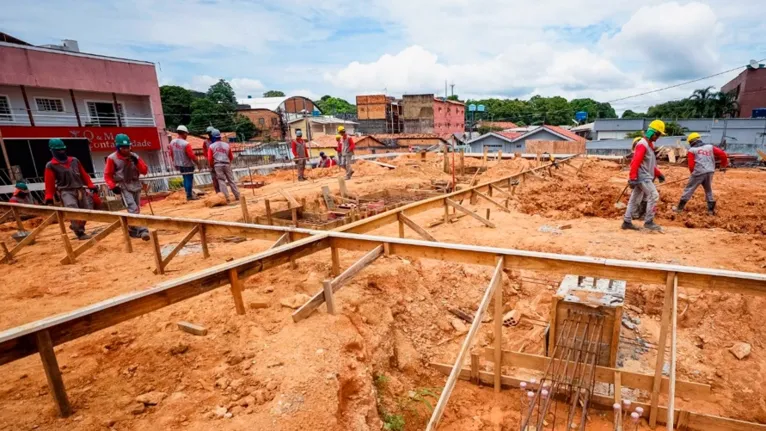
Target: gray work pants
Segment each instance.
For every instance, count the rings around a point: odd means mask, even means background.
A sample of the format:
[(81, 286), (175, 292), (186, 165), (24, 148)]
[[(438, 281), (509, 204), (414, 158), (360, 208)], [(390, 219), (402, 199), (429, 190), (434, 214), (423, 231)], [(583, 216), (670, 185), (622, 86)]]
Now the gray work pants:
[(230, 164), (216, 164), (214, 167), (215, 174), (221, 191), (225, 196), (227, 201), (229, 200), (229, 194), (226, 186), (228, 185), (231, 189), (234, 196), (235, 200), (239, 201), (240, 195)]
[[(89, 193), (82, 189), (76, 189), (72, 190), (61, 190), (59, 195), (64, 206), (68, 208), (93, 209), (93, 203), (92, 198)], [(70, 229), (78, 235), (84, 234), (86, 222), (82, 220), (71, 220)]]
[(628, 223), (632, 222), (632, 215), (638, 211), (638, 207), (646, 196), (647, 206), (644, 221), (648, 223), (653, 221), (656, 213), (656, 208), (659, 198), (659, 194), (652, 180), (643, 180), (633, 189), (629, 201), (624, 217), (624, 221)]
[(306, 159), (302, 159), (298, 160), (295, 160), (295, 165), (296, 163), (298, 174), (298, 178), (300, 179), (304, 179), (305, 177), (304, 176), (306, 164)]
[[(130, 191), (123, 187), (121, 195), (124, 204), (127, 209), (128, 213), (135, 214), (140, 214), (141, 190), (135, 191)], [(144, 233), (148, 233), (148, 229), (146, 227), (136, 226), (129, 226), (129, 236), (136, 238), (140, 238)]]
[(681, 200), (687, 201), (691, 199), (694, 193), (699, 186), (702, 185), (704, 189), (707, 202), (713, 202), (715, 201), (712, 188), (713, 173), (704, 173), (706, 174), (694, 175), (690, 177), (682, 195)]
[(353, 153), (349, 153), (351, 154), (343, 154), (341, 157), (341, 167), (342, 165), (345, 169), (346, 173), (346, 179), (350, 179), (353, 172), (352, 168), (353, 160)]

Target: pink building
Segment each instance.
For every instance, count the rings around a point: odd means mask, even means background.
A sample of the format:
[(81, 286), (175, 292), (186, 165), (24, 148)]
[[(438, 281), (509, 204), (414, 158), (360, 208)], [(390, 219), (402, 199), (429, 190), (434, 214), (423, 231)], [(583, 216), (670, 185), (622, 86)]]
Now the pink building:
[(42, 47), (34, 46), (5, 35), (0, 40), (0, 140), (4, 147), (0, 157), (0, 170), (10, 170), (0, 177), (0, 184), (8, 184), (10, 178), (20, 176), (33, 182), (41, 181), (45, 164), (52, 158), (47, 147), (47, 140), (54, 137), (63, 138), (70, 154), (80, 159), (89, 173), (95, 177), (102, 177), (106, 158), (114, 149), (114, 136), (120, 132), (130, 136), (135, 151), (146, 161), (152, 171), (161, 171), (166, 165), (167, 139), (156, 71), (153, 63), (81, 53), (75, 41), (64, 41), (64, 46)]
[(437, 98), (432, 94), (418, 94), (414, 95), (403, 95), (403, 107), (404, 133), (422, 133), (444, 135), (464, 132), (465, 124), (465, 105), (460, 102)]
[(434, 98), (434, 129), (433, 133), (440, 135), (458, 133), (462, 134), (465, 130), (465, 105), (461, 102)]

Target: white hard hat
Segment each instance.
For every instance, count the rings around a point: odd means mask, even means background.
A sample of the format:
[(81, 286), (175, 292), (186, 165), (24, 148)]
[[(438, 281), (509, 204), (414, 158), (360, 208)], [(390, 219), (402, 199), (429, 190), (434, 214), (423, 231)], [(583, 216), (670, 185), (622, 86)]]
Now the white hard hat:
[(207, 134), (208, 133), (212, 133), (211, 132), (216, 129), (212, 126), (208, 126), (206, 129)]
[(186, 126), (182, 125), (179, 125), (176, 130), (178, 132), (180, 132), (189, 133), (189, 132)]

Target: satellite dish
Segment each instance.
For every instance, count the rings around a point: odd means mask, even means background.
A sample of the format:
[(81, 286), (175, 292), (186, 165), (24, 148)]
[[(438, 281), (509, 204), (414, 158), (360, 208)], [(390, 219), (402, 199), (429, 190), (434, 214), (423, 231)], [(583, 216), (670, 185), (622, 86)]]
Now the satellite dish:
[(758, 69), (760, 65), (759, 64), (755, 59), (752, 59), (749, 64), (750, 68), (757, 69)]

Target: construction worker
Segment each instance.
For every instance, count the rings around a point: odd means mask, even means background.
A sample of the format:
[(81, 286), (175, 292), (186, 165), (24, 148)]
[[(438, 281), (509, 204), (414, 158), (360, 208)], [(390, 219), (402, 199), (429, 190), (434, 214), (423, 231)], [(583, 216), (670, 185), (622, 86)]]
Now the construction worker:
[[(86, 186), (94, 195), (98, 191), (81, 163), (77, 158), (68, 156), (64, 142), (58, 138), (49, 139), (49, 148), (53, 157), (46, 165), (44, 177), (45, 181), (45, 205), (53, 205), (55, 196), (57, 192), (65, 208), (93, 209), (93, 200), (92, 195), (84, 190)], [(71, 220), (70, 228), (80, 240), (86, 240), (92, 237), (84, 232), (86, 222), (81, 220)]]
[(654, 144), (665, 131), (665, 123), (660, 120), (655, 120), (650, 123), (643, 137), (637, 142), (630, 166), (630, 173), (628, 183), (632, 190), (628, 205), (623, 220), (622, 229), (639, 230), (632, 222), (632, 218), (646, 195), (647, 203), (644, 228), (654, 231), (662, 231), (661, 227), (653, 221), (656, 214), (656, 206), (659, 199), (659, 194), (653, 182), (656, 177), (660, 183), (664, 183), (665, 178), (661, 171), (657, 168), (656, 157), (654, 150)]
[(546, 151), (543, 155), (544, 157), (548, 159), (549, 163), (551, 163), (554, 168), (559, 169), (555, 158), (554, 155), (547, 152)]
[(9, 200), (9, 203), (26, 204), (31, 205), (35, 204), (34, 200), (32, 196), (29, 192), (26, 182), (22, 181), (15, 182), (15, 189), (12, 196)]
[(355, 150), (355, 144), (353, 140), (346, 132), (345, 127), (341, 125), (337, 129), (341, 139), (336, 141), (338, 141), (337, 152), (339, 156), (341, 164), (345, 169), (346, 173), (346, 180), (350, 180), (350, 179), (354, 172), (352, 169), (354, 148)]
[(220, 140), (221, 136), (219, 130), (215, 129), (211, 133), (211, 139), (212, 143), (208, 149), (208, 158), (214, 162), (213, 168), (221, 191), (224, 195), (228, 203), (229, 201), (229, 194), (226, 185), (228, 184), (234, 195), (235, 201), (239, 201), (240, 195), (231, 167), (231, 162), (233, 159), (233, 154), (230, 145), (226, 142)]
[(182, 173), (183, 180), (183, 184), (186, 194), (187, 201), (197, 200), (193, 193), (193, 174), (195, 167), (199, 168), (199, 163), (190, 144), (185, 140), (188, 136), (188, 129), (183, 125), (179, 125), (176, 130), (179, 137), (171, 141), (170, 146), (170, 157), (177, 170)]
[(716, 160), (720, 160), (721, 164), (721, 169), (726, 169), (728, 165), (728, 158), (726, 152), (710, 144), (706, 144), (702, 141), (699, 133), (694, 132), (688, 136), (687, 141), (691, 147), (688, 151), (687, 157), (688, 165), (691, 175), (678, 204), (672, 209), (678, 213), (682, 212), (698, 187), (702, 185), (704, 189), (707, 202), (708, 214), (715, 215), (716, 202), (712, 190), (712, 182), (715, 169)]
[[(104, 173), (105, 182), (112, 192), (121, 196), (123, 202), (129, 213), (134, 214), (140, 214), (140, 207), (142, 186), (138, 176), (147, 174), (148, 168), (144, 161), (136, 154), (131, 151), (131, 143), (127, 134), (118, 134), (115, 138), (116, 151), (107, 157)], [(129, 226), (129, 233), (131, 237), (140, 238), (145, 241), (150, 240), (148, 229), (144, 227)]]
[(208, 149), (211, 144), (211, 132), (216, 129), (212, 126), (208, 126), (206, 130), (207, 136), (203, 143), (203, 155), (206, 159), (208, 163), (208, 167), (210, 170), (211, 176), (211, 180), (214, 190), (216, 194), (220, 192), (219, 186), (213, 169), (213, 161), (207, 158), (208, 153)]
[(327, 156), (324, 152), (320, 152), (320, 160), (318, 166), (320, 168), (329, 168), (337, 165), (337, 162), (332, 158)]
[(310, 156), (307, 142), (304, 141), (302, 137), (302, 129), (296, 129), (296, 139), (292, 140), (291, 145), (291, 149), (294, 161), (297, 167), (298, 173), (298, 181), (305, 181), (306, 179), (304, 175), (305, 171), (306, 163)]
[[(648, 200), (648, 196), (642, 192), (639, 191), (641, 198), (640, 203), (632, 215), (633, 220), (644, 218), (646, 211)], [(632, 143), (632, 149), (630, 155), (627, 157), (631, 159), (634, 155), (636, 144), (643, 138), (639, 137), (635, 137)]]

